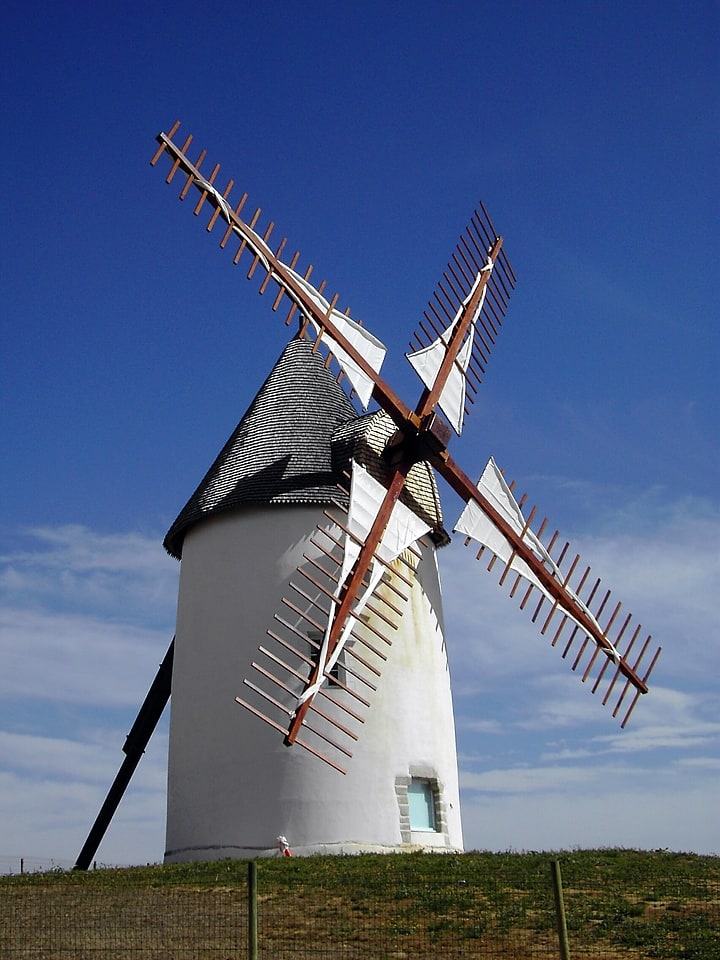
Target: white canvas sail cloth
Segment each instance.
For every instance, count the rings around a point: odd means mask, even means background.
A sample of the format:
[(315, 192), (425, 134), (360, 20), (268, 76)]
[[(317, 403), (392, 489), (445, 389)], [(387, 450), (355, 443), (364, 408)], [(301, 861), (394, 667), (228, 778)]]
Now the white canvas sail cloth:
[[(386, 352), (384, 344), (359, 324), (340, 312), (330, 308), (330, 304), (309, 281), (284, 264), (287, 272), (321, 313), (325, 315), (339, 332), (363, 357), (372, 370), (379, 374)], [(264, 268), (283, 289), (304, 314), (303, 305), (296, 293), (272, 267), (273, 252), (263, 238), (245, 223), (237, 223), (230, 205), (214, 186), (202, 177), (195, 177), (195, 184), (211, 195), (218, 206), (224, 218), (232, 227), (233, 231), (244, 239), (251, 252), (258, 257)], [(310, 316), (311, 323), (323, 342), (334, 355), (353, 387), (364, 408), (368, 406), (372, 393), (374, 382), (326, 331), (321, 332), (319, 324)]]
[[(336, 601), (352, 569), (369, 534), (387, 490), (359, 464), (352, 461), (350, 500), (347, 524), (349, 532), (345, 537), (344, 554), (336, 594)], [(329, 639), (338, 603), (332, 601), (319, 658), (320, 670), (317, 682), (309, 686), (298, 699), (298, 705), (314, 696), (320, 688), (325, 679), (324, 674), (330, 671), (336, 663), (355, 625), (355, 621), (371, 597), (384, 573), (384, 564), (373, 558), (369, 570), (369, 582), (363, 593), (359, 595), (332, 654), (328, 657)], [(383, 536), (375, 552), (376, 557), (386, 564), (391, 563), (404, 551), (432, 528), (398, 500), (394, 506)]]
[[(510, 525), (559, 583), (564, 586), (564, 591), (596, 627), (600, 633), (604, 635), (602, 628), (582, 599), (566, 585), (560, 569), (538, 537), (528, 528), (522, 511), (494, 460), (490, 458), (477, 487), (506, 522)], [(568, 605), (556, 599), (543, 585), (525, 561), (513, 552), (512, 545), (482, 509), (476, 501), (470, 499), (453, 529), (472, 538), (486, 547), (512, 569), (535, 586), (552, 603), (561, 606), (563, 613), (585, 633), (587, 632)], [(606, 652), (617, 664), (620, 659), (619, 653), (608, 640)]]
[[(335, 309), (331, 311), (329, 302), (302, 276), (287, 268), (298, 285), (302, 287), (307, 297), (327, 316), (338, 331), (363, 357), (374, 371), (379, 374), (387, 350), (382, 342), (361, 325)], [(314, 318), (309, 317), (310, 322), (321, 340), (333, 354), (350, 381), (364, 409), (368, 407), (375, 381), (363, 371), (338, 343), (324, 329), (321, 333), (321, 328)], [(279, 279), (273, 271), (274, 278)], [(288, 291), (291, 297), (293, 292)]]
[[(466, 338), (462, 345), (439, 398), (438, 404), (457, 434), (461, 434), (463, 424), (466, 389), (466, 373), (471, 356), (474, 339), (475, 324), (483, 308), (487, 290), (487, 284), (483, 290), (478, 304), (473, 315)], [(485, 274), (493, 270), (493, 261), (489, 259), (476, 278), (468, 295), (459, 308), (454, 318), (443, 334), (427, 347), (406, 355), (408, 360), (426, 387), (432, 389), (446, 352), (451, 335)]]

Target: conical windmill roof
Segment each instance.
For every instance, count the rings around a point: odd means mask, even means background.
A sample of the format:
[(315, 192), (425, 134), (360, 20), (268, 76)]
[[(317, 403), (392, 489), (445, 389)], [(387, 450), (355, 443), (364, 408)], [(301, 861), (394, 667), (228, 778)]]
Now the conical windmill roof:
[(297, 337), (290, 341), (235, 430), (166, 535), (163, 545), (172, 556), (180, 559), (185, 534), (198, 522), (227, 511), (258, 504), (327, 504), (338, 497), (331, 447), (332, 436), (338, 426), (358, 417), (357, 412), (319, 354), (312, 351), (312, 342)]

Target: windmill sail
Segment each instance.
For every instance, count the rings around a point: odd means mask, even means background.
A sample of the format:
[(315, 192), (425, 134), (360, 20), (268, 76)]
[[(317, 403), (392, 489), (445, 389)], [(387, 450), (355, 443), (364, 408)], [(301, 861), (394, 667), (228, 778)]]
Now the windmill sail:
[[(474, 307), (469, 329), (457, 355), (454, 366), (450, 371), (439, 397), (438, 404), (457, 434), (461, 434), (465, 411), (466, 381), (475, 335), (475, 325), (483, 308), (488, 286), (484, 286), (478, 303)], [(463, 312), (469, 308), (478, 285), (483, 278), (483, 273), (493, 268), (493, 262), (489, 260), (487, 264), (478, 275), (472, 289), (456, 313), (450, 325), (441, 336), (437, 338), (428, 346), (407, 355), (407, 358), (427, 388), (432, 389), (440, 371), (453, 332), (461, 319)]]
[[(504, 520), (517, 537), (513, 543), (476, 499), (469, 499), (454, 529), (481, 544), (478, 560), (487, 552), (490, 557), (488, 571), (494, 567), (496, 560), (501, 560), (500, 584), (510, 581), (510, 595), (515, 596), (520, 591), (520, 608), (531, 607), (533, 623), (540, 620), (543, 635), (553, 626), (552, 646), (558, 645), (562, 637), (562, 658), (567, 658), (574, 644), (572, 670), (576, 671), (587, 652), (588, 658), (581, 675), (583, 683), (589, 678), (600, 654), (600, 668), (591, 690), (595, 694), (611, 662), (614, 666), (603, 700), (606, 704), (619, 676), (625, 674), (625, 683), (612, 715), (617, 716), (628, 690), (633, 686), (636, 692), (621, 722), (625, 726), (640, 694), (647, 689), (646, 682), (661, 651), (657, 649), (644, 676), (638, 677), (638, 668), (652, 641), (649, 635), (632, 666), (629, 659), (641, 627), (635, 629), (624, 652), (620, 653), (618, 647), (629, 630), (631, 614), (619, 621), (619, 627), (613, 641), (611, 631), (617, 621), (622, 605), (609, 606), (611, 591), (600, 591), (600, 579), (592, 581), (589, 567), (578, 577), (579, 554), (568, 564), (569, 542), (559, 547), (557, 530), (545, 546), (541, 538), (546, 525), (544, 520), (537, 535), (529, 526), (535, 514), (534, 508), (527, 519), (492, 457), (477, 485), (478, 492)], [(519, 553), (518, 540), (526, 549), (525, 558)], [(604, 628), (599, 620), (611, 611)], [(556, 561), (551, 554), (554, 548), (558, 554)]]
[(353, 462), (348, 520), (343, 559), (334, 599), (331, 604), (318, 665), (319, 678), (308, 686), (299, 699), (299, 704), (305, 703), (313, 697), (336, 664), (350, 637), (354, 623), (360, 616), (384, 575), (383, 565), (389, 566), (425, 533), (431, 528), (400, 501), (394, 504), (386, 527), (367, 572), (367, 584), (357, 594), (351, 614), (345, 623), (331, 653), (329, 645), (332, 628), (335, 622), (341, 592), (346, 586), (348, 579), (360, 556), (362, 545), (369, 536), (385, 495), (385, 489), (360, 465)]
[(324, 280), (318, 289), (308, 281), (312, 266), (302, 275), (294, 269), (300, 256), (297, 252), (288, 265), (279, 258), (286, 244), (285, 238), (275, 252), (267, 243), (275, 224), (270, 223), (263, 236), (254, 229), (262, 211), (258, 208), (248, 224), (239, 216), (247, 198), (246, 193), (234, 210), (228, 199), (234, 185), (231, 179), (222, 194), (213, 183), (220, 168), (218, 163), (207, 180), (200, 172), (200, 166), (205, 158), (204, 150), (194, 164), (186, 154), (193, 137), (188, 137), (181, 148), (172, 139), (180, 125), (176, 123), (168, 135), (160, 134), (157, 138), (161, 145), (151, 162), (154, 166), (166, 151), (174, 160), (165, 182), (170, 183), (179, 169), (186, 173), (186, 180), (179, 198), (184, 199), (193, 187), (201, 194), (193, 212), (198, 215), (206, 201), (215, 209), (206, 229), (211, 232), (220, 216), (228, 225), (219, 245), (224, 248), (233, 234), (241, 240), (233, 261), (236, 265), (246, 250), (254, 257), (248, 273), (249, 280), (259, 265), (265, 274), (259, 293), (265, 293), (269, 281), (273, 279), (279, 290), (272, 307), (276, 310), (283, 296), (287, 295), (292, 304), (287, 323), (297, 309), (315, 329), (319, 341), (327, 347), (352, 385), (365, 409), (368, 405), (387, 350), (382, 342), (358, 323), (336, 309), (337, 295), (330, 302), (323, 296)]
[[(291, 274), (300, 288), (304, 290), (308, 298), (331, 320), (335, 330), (363, 356), (376, 374), (380, 373), (386, 350), (384, 344), (358, 323), (334, 309), (324, 297), (301, 276), (292, 270)], [(364, 409), (366, 409), (372, 396), (375, 379), (366, 373), (362, 368), (334, 337), (312, 317), (308, 317), (320, 340), (333, 354), (355, 390)], [(273, 273), (273, 278), (281, 282)]]
[(462, 431), (464, 419), (482, 380), (489, 357), (507, 309), (510, 294), (515, 284), (515, 275), (483, 205), (474, 213), (429, 303), (414, 339), (415, 347), (406, 357), (458, 436)]
[(268, 635), (273, 644), (259, 648), (263, 660), (251, 664), (263, 683), (245, 678), (244, 685), (256, 695), (253, 701), (237, 696), (239, 703), (288, 737), (301, 709), (301, 736), (295, 735), (293, 741), (344, 773), (343, 758), (352, 756), (350, 746), (358, 737), (357, 724), (363, 722), (362, 710), (368, 707), (379, 678), (412, 585), (420, 554), (414, 544), (431, 527), (400, 502), (396, 502), (381, 538), (368, 563), (342, 622), (338, 622), (341, 598), (375, 523), (386, 491), (361, 465), (354, 463), (347, 509), (338, 502), (333, 511), (323, 511), (326, 522), (318, 525), (311, 539), (312, 551), (307, 551), (290, 584), (292, 594), (285, 597)]

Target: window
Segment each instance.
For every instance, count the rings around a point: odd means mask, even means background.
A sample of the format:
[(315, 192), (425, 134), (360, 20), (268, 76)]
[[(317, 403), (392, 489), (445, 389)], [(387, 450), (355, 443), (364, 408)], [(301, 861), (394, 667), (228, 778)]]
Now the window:
[[(345, 669), (345, 649), (340, 652), (338, 659), (331, 669), (328, 679), (328, 686), (336, 686), (347, 685), (347, 672)], [(315, 665), (318, 661), (323, 640), (323, 635), (316, 631), (308, 631), (309, 649), (309, 655)]]
[(412, 764), (409, 773), (395, 777), (395, 789), (399, 810), (399, 824), (402, 843), (416, 845), (425, 848), (446, 848), (450, 846), (448, 832), (447, 819), (442, 787), (430, 766), (426, 764), (420, 765)]
[(412, 778), (408, 787), (408, 800), (410, 824), (410, 829), (414, 831), (436, 831), (435, 801), (432, 781), (426, 779)]

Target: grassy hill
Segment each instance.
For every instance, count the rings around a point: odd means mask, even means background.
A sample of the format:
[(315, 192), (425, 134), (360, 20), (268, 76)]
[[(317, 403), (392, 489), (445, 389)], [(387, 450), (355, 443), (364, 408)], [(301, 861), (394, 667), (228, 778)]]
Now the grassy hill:
[[(557, 858), (561, 865), (570, 951), (572, 958), (681, 958), (685, 960), (720, 959), (720, 858), (660, 851), (594, 850), (546, 854), (530, 853), (287, 858), (258, 861), (258, 927), (261, 958), (381, 958), (559, 957), (559, 950), (550, 861)], [(240, 861), (220, 862), (0, 877), (0, 957), (4, 960), (61, 956), (66, 960), (106, 957), (238, 958), (247, 956), (247, 863)]]

